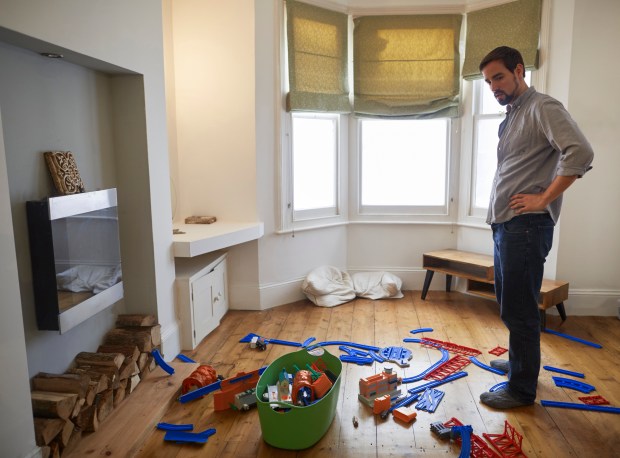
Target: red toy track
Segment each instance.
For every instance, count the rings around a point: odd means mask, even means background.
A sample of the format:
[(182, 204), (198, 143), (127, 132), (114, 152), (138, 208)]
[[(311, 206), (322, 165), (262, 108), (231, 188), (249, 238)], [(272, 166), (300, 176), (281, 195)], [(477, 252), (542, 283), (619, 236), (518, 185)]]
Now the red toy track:
[(467, 357), (460, 355), (456, 355), (451, 359), (445, 362), (429, 373), (423, 378), (426, 380), (442, 380), (448, 376), (458, 371), (462, 368), (471, 363), (471, 361)]
[(493, 444), (495, 448), (499, 451), (502, 458), (514, 457), (521, 458), (528, 458), (523, 452), (521, 448), (523, 436), (515, 430), (513, 426), (508, 423), (508, 421), (505, 421), (505, 426), (503, 434), (493, 434), (483, 433), (483, 435), (487, 440)]
[(461, 354), (467, 356), (477, 356), (481, 354), (479, 350), (459, 345), (430, 338), (424, 338), (420, 340), (422, 344), (435, 347), (440, 346), (449, 351), (454, 353)]
[(608, 405), (611, 403), (610, 402), (606, 400), (606, 399), (599, 395), (595, 395), (597, 396), (591, 396), (579, 397), (578, 399), (584, 403), (584, 404), (591, 405)]
[(508, 351), (507, 349), (499, 346), (498, 346), (493, 349), (489, 351), (489, 353), (494, 355), (499, 356)]

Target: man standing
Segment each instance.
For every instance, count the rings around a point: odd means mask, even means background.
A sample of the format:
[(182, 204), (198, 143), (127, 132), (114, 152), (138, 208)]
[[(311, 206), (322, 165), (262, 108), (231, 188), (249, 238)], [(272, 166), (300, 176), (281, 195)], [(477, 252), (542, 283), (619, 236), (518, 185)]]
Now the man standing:
[(518, 50), (503, 45), (491, 51), (481, 62), (479, 68), (498, 102), (506, 108), (506, 117), (500, 125), (497, 152), (498, 164), (493, 184), (487, 220), (492, 228), (494, 244), (495, 291), (500, 307), (500, 316), (509, 331), (509, 360), (494, 360), (490, 365), (508, 372), (509, 383), (505, 389), (481, 394), (481, 402), (493, 408), (504, 409), (534, 404), (541, 361), (540, 348), (540, 317), (538, 309), (538, 298), (543, 277), (545, 260), (551, 247), (554, 227), (559, 217), (563, 192), (578, 178), (584, 175), (591, 167), (593, 152), (591, 146), (560, 102), (529, 87), (524, 80), (525, 69), (523, 59)]

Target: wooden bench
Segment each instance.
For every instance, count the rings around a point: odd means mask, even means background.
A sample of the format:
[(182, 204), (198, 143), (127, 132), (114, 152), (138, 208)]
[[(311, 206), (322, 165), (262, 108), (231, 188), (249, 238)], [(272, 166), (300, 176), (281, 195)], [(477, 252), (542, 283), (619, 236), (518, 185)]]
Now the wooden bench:
[[(446, 274), (446, 291), (450, 292), (453, 275), (467, 279), (466, 291), (470, 293), (493, 299), (496, 299), (494, 289), (494, 261), (492, 256), (457, 250), (449, 249), (425, 253), (423, 257), (423, 267), (427, 270), (421, 295), (422, 301), (426, 298), (434, 273), (438, 272)], [(539, 307), (542, 329), (546, 328), (546, 309), (555, 306), (559, 313), (562, 321), (566, 320), (564, 301), (568, 299), (569, 283), (564, 281), (543, 279), (539, 299)]]

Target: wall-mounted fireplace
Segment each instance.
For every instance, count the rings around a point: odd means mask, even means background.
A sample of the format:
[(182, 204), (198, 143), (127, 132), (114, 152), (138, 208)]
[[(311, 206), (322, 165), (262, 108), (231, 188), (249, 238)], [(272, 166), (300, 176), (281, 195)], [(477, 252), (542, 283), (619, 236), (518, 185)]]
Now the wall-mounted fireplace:
[(57, 330), (63, 333), (120, 300), (123, 296), (116, 188), (98, 191), (75, 194), (27, 202), (28, 227), (37, 325), (40, 330)]

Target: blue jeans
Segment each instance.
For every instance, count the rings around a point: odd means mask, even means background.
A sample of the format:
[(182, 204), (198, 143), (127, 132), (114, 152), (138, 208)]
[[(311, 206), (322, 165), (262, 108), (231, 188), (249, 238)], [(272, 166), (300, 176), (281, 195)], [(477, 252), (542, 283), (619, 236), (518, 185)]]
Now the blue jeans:
[(544, 263), (552, 244), (554, 223), (547, 213), (519, 215), (507, 222), (492, 225), (494, 248), (495, 292), (500, 308), (500, 316), (509, 331), (509, 354), (510, 368), (508, 390), (514, 397), (524, 402), (534, 402), (541, 360), (540, 347), (540, 317), (538, 307), (538, 299), (544, 271)]

